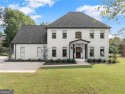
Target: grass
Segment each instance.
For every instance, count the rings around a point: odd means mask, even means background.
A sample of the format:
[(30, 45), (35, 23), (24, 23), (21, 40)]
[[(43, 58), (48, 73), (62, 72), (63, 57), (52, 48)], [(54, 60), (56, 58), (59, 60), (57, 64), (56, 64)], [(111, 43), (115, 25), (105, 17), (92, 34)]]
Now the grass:
[(118, 59), (119, 63), (113, 64), (96, 64), (91, 67), (79, 67), (53, 68), (48, 68), (40, 69), (35, 73), (0, 73), (0, 89), (13, 89), (15, 90), (15, 94), (124, 94), (125, 92), (125, 58), (119, 57)]

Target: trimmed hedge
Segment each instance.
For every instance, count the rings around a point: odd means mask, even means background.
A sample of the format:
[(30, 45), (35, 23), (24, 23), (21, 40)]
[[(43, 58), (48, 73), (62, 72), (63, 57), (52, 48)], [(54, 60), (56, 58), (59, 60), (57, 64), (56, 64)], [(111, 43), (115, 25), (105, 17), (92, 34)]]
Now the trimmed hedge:
[(75, 63), (77, 62), (73, 59), (59, 59), (55, 60), (51, 59), (50, 60), (46, 60), (45, 63), (65, 63), (67, 64), (72, 63), (70, 64)]

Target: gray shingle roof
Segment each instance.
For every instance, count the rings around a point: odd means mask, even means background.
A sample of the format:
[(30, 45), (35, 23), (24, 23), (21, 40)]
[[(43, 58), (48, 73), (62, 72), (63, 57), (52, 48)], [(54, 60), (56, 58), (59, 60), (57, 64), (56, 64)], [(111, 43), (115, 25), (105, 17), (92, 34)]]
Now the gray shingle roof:
[(109, 26), (91, 17), (81, 12), (70, 12), (68, 13), (62, 17), (58, 19), (46, 27), (49, 28), (71, 28), (69, 27), (74, 28), (111, 28)]
[(46, 30), (45, 25), (28, 25), (26, 26), (22, 26), (18, 32), (17, 33), (15, 37), (12, 42), (12, 43), (17, 44), (15, 43), (20, 44), (46, 44), (47, 42), (47, 34)]

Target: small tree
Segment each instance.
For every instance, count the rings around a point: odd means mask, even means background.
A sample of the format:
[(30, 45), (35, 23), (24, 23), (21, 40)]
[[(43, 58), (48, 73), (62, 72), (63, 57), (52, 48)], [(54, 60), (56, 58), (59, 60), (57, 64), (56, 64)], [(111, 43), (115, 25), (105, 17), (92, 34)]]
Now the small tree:
[(116, 62), (117, 60), (117, 55), (119, 51), (117, 46), (115, 44), (113, 47), (113, 55), (112, 56), (113, 62)]
[(46, 46), (47, 45), (44, 45), (42, 51), (43, 55), (42, 53), (43, 60), (47, 60), (48, 55), (47, 54), (48, 50)]

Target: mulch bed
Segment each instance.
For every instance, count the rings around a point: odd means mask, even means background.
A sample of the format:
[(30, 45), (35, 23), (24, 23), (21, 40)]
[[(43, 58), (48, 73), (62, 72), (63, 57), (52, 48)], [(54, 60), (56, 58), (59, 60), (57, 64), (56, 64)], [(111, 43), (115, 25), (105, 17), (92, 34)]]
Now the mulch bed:
[(65, 63), (61, 62), (57, 63), (52, 63), (48, 62), (50, 63), (45, 63), (42, 65), (57, 65), (70, 64), (78, 64), (74, 62), (75, 63)]

